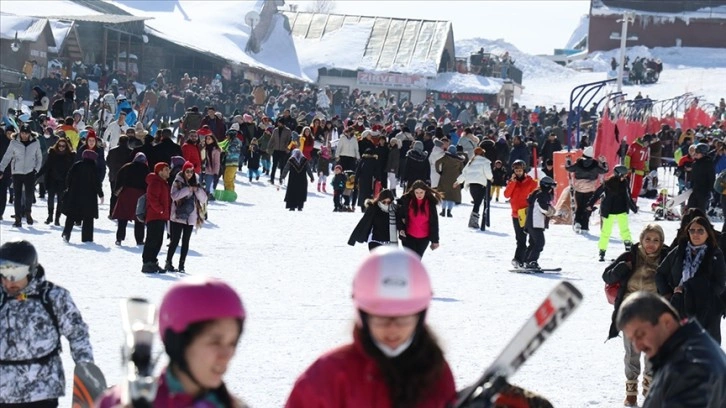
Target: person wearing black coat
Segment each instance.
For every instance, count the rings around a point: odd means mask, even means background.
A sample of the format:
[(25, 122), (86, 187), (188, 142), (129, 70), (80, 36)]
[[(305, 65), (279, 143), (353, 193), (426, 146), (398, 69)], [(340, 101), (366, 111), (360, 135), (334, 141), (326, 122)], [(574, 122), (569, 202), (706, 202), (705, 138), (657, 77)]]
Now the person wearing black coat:
[(379, 177), (381, 176), (380, 163), (377, 155), (374, 149), (368, 148), (363, 153), (356, 169), (356, 181), (358, 188), (358, 201), (361, 208), (361, 212), (364, 212), (367, 205), (366, 201), (373, 198), (376, 181), (380, 181)]
[[(54, 225), (60, 226), (60, 217), (63, 204), (63, 193), (66, 188), (66, 180), (71, 167), (75, 160), (75, 156), (68, 141), (64, 138), (58, 140), (49, 150), (48, 155), (48, 159), (41, 168), (37, 176), (44, 176), (44, 180), (48, 194), (47, 198), (48, 214), (45, 224), (49, 224), (54, 221)], [(58, 201), (57, 209), (55, 206), (56, 196)], [(52, 217), (55, 209), (55, 218)]]
[(562, 150), (562, 146), (560, 142), (557, 138), (556, 134), (550, 133), (547, 140), (543, 144), (540, 151), (540, 156), (543, 162), (545, 162), (548, 160), (553, 160), (554, 152), (560, 151)]
[(314, 182), (314, 177), (307, 160), (299, 149), (294, 149), (283, 170), (280, 177), (280, 183), (282, 184), (284, 178), (289, 174), (286, 192), (284, 200), (286, 203), (286, 208), (290, 211), (296, 210), (301, 211), (307, 198), (308, 181), (305, 174), (309, 177), (311, 183)]
[(82, 222), (82, 233), (81, 238), (82, 242), (93, 242), (94, 219), (98, 218), (98, 196), (102, 201), (104, 196), (100, 180), (98, 179), (96, 166), (97, 156), (96, 151), (88, 149), (83, 152), (82, 160), (74, 163), (68, 174), (67, 181), (67, 188), (63, 198), (63, 212), (66, 216), (65, 225), (62, 235), (65, 242), (69, 241), (74, 224), (77, 220)]
[(183, 156), (182, 147), (172, 140), (172, 133), (170, 128), (166, 128), (161, 131), (161, 142), (151, 148), (151, 157), (149, 157), (147, 153), (147, 159), (149, 163), (149, 168), (153, 169), (156, 163), (164, 162), (171, 166), (171, 158), (175, 156)]
[(146, 156), (142, 153), (137, 153), (132, 162), (124, 165), (119, 169), (116, 180), (115, 188), (112, 192), (117, 198), (112, 209), (111, 218), (117, 220), (116, 245), (120, 245), (126, 239), (126, 228), (129, 221), (134, 221), (134, 236), (137, 245), (144, 245), (145, 224), (137, 219), (136, 214), (136, 205), (139, 198), (146, 193), (147, 187), (146, 177), (150, 171), (147, 164)]
[(354, 246), (357, 241), (358, 243), (368, 242), (369, 251), (379, 246), (392, 244), (397, 245), (397, 236), (395, 206), (393, 203), (394, 197), (392, 191), (384, 188), (374, 200), (366, 200), (366, 206), (363, 216), (354, 229), (348, 241), (348, 245)]
[(598, 160), (593, 160), (593, 148), (589, 147), (584, 150), (582, 157), (578, 158), (575, 163), (571, 163), (569, 157), (566, 161), (565, 169), (569, 172), (574, 173), (571, 177), (575, 178), (572, 182), (575, 192), (576, 211), (574, 217), (575, 232), (589, 231), (589, 221), (591, 214), (587, 209), (587, 204), (594, 194), (597, 188), (598, 180), (599, 176), (607, 173), (608, 167), (603, 156)]
[(697, 143), (696, 150), (692, 166), (690, 178), (692, 191), (687, 203), (687, 208), (698, 208), (704, 211), (708, 211), (708, 204), (710, 200), (715, 179), (715, 166), (713, 160), (707, 155), (709, 147), (703, 143)]
[(413, 148), (406, 153), (406, 158), (404, 162), (403, 170), (400, 178), (404, 181), (407, 188), (414, 184), (415, 181), (420, 180), (430, 186), (430, 164), (428, 159), (428, 155), (424, 150), (424, 144), (420, 141), (413, 142)]
[(632, 246), (632, 239), (628, 223), (628, 212), (632, 210), (635, 214), (639, 211), (631, 197), (628, 178), (628, 169), (624, 166), (616, 166), (614, 170), (614, 174), (598, 188), (587, 203), (587, 213), (592, 212), (593, 207), (598, 200), (602, 197), (600, 211), (602, 220), (600, 238), (598, 243), (599, 253), (599, 261), (603, 262), (608, 245), (612, 230), (613, 224), (617, 222), (621, 238), (627, 251)]
[(652, 362), (654, 373), (654, 378), (642, 408), (680, 407), (719, 408), (726, 406), (726, 354), (695, 319), (683, 321), (676, 310), (664, 299), (652, 293), (644, 292), (637, 292), (624, 301), (617, 318), (617, 326), (632, 343), (634, 348), (643, 351)]
[[(106, 165), (108, 168), (108, 176), (112, 192), (116, 191), (117, 187), (116, 186), (117, 174), (122, 166), (130, 162), (133, 158), (131, 149), (128, 146), (129, 139), (127, 135), (121, 135), (118, 140), (118, 145), (109, 151), (106, 160)], [(110, 199), (109, 212), (109, 217), (113, 212), (117, 198), (116, 194), (112, 194)]]
[[(608, 335), (608, 340), (617, 337), (619, 331), (616, 327), (616, 319), (621, 305), (625, 298), (638, 291), (645, 291), (656, 294), (657, 292), (655, 277), (658, 266), (667, 255), (669, 251), (668, 246), (664, 245), (664, 231), (658, 224), (648, 224), (641, 232), (639, 242), (623, 253), (604, 270), (602, 278), (606, 284), (619, 286), (614, 302), (614, 308)], [(626, 404), (633, 406), (637, 405), (638, 383), (638, 378), (641, 373), (641, 352), (634, 349), (630, 340), (624, 337), (626, 388)], [(653, 377), (653, 370), (649, 360), (646, 356), (643, 373), (643, 392), (647, 394)]]
[(439, 194), (420, 179), (410, 185), (406, 193), (397, 202), (397, 227), (403, 246), (412, 250), (422, 257), (429, 243), (432, 250), (439, 248), (439, 226), (437, 206), (441, 199)]
[(530, 163), (530, 150), (522, 140), (520, 136), (514, 136), (512, 142), (512, 147), (510, 152), (509, 159), (508, 168), (512, 168), (512, 164), (517, 160), (522, 160), (529, 165)]
[(97, 177), (102, 184), (106, 174), (106, 164), (104, 154), (104, 149), (98, 144), (98, 140), (94, 132), (89, 131), (84, 144), (80, 145), (76, 154), (76, 160), (78, 161), (82, 160), (82, 155), (85, 150), (92, 150), (96, 153), (96, 157), (95, 165)]
[(656, 277), (656, 282), (659, 294), (667, 298), (677, 311), (684, 317), (695, 317), (719, 345), (721, 341), (720, 321), (724, 314), (724, 306), (726, 283), (726, 266), (723, 253), (719, 247), (715, 231), (707, 218), (696, 217), (687, 226), (685, 235), (681, 236), (678, 246), (672, 249), (664, 261), (660, 264)]

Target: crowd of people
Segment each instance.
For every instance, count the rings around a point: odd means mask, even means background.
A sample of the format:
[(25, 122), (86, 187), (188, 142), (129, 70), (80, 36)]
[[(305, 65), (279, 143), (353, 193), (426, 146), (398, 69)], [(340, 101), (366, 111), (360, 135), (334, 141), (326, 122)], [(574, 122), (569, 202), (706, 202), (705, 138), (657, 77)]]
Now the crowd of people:
[[(423, 294), (402, 308), (394, 301), (386, 310), (366, 304), (372, 294), (356, 292), (356, 281), (378, 279), (364, 276), (371, 268), (362, 266), (354, 284), (354, 300), (361, 316), (354, 331), (354, 344), (338, 351), (340, 357), (358, 365), (378, 364), (380, 379), (360, 394), (346, 394), (347, 406), (368, 405), (373, 395), (388, 395), (390, 406), (442, 406), (456, 398), (444, 358), (427, 360), (428, 367), (411, 371), (420, 355), (441, 355), (423, 320), (430, 301), (430, 288), (420, 260), (427, 248), (435, 250), (440, 246), (439, 221), (454, 217), (465, 187), (473, 200), (467, 227), (485, 231), (491, 224), (491, 200), (508, 199), (516, 243), (512, 267), (537, 272), (549, 222), (555, 217), (553, 155), (568, 143), (567, 111), (554, 108), (515, 106), (510, 114), (498, 109), (479, 111), (477, 106), (453, 100), (439, 105), (431, 97), (421, 104), (355, 91), (348, 97), (321, 87), (243, 83), (234, 88), (220, 77), (202, 80), (185, 75), (175, 84), (162, 72), (140, 93), (109, 80), (109, 90), (90, 103), (78, 99), (77, 86), (67, 81), (51, 92), (36, 85), (30, 116), (11, 110), (3, 117), (0, 144), (0, 218), (12, 180), (15, 227), (34, 223), (31, 206), (38, 198), (47, 200), (48, 216), (44, 223), (59, 226), (61, 214), (66, 216), (61, 236), (67, 243), (75, 226), (81, 226), (81, 241), (91, 242), (104, 191), (111, 192), (108, 217), (117, 221), (116, 245), (123, 245), (129, 221), (134, 223), (134, 243), (143, 246), (141, 273), (183, 272), (193, 230), (208, 220), (208, 202), (235, 198), (239, 172), (252, 183), (286, 184), (284, 209), (303, 212), (309, 186), (317, 180), (317, 190), (325, 194), (330, 184), (333, 212), (355, 212), (359, 207), (362, 217), (348, 243), (367, 243), (371, 254), (366, 262), (385, 265), (385, 257), (406, 257), (410, 275)], [(703, 374), (693, 357), (673, 356), (672, 351), (694, 341), (713, 359), (712, 367), (726, 381), (726, 358), (718, 348), (721, 319), (725, 312), (726, 266), (723, 261), (722, 240), (706, 215), (711, 202), (724, 196), (713, 189), (726, 186), (722, 122), (685, 130), (664, 127), (656, 134), (641, 135), (622, 148), (621, 163), (609, 163), (595, 156), (586, 136), (580, 140), (583, 157), (568, 164), (578, 233), (588, 232), (590, 216), (599, 200), (604, 226), (598, 251), (602, 262), (613, 222), (617, 221), (626, 250), (602, 275), (606, 283), (618, 286), (610, 338), (622, 330), (626, 339), (626, 404), (637, 404), (640, 351), (647, 355), (643, 381), (647, 407), (659, 406), (681, 387), (664, 386), (673, 374), (663, 367), (679, 363), (694, 365), (694, 376)], [(218, 376), (209, 381), (175, 349), (171, 352), (166, 339), (185, 338), (187, 348), (214, 331), (225, 338), (227, 358), (240, 339), (245, 315), (240, 303), (231, 309), (160, 331), (171, 358), (170, 368), (160, 379), (172, 395), (177, 391), (229, 406), (232, 399)], [(684, 189), (691, 191), (676, 242), (667, 250), (660, 226), (648, 226), (633, 245), (627, 221), (628, 211), (636, 211), (644, 177), (662, 165), (671, 153)], [(320, 406), (335, 406), (341, 390), (325, 386), (330, 376), (347, 379), (351, 387), (361, 383), (362, 368), (343, 372), (328, 356), (320, 360), (296, 383), (287, 406), (307, 407), (316, 395)], [(36, 257), (18, 259), (15, 248), (0, 253), (3, 291), (15, 305), (1, 313), (15, 313), (24, 306), (15, 297), (19, 292), (36, 294), (45, 278)], [(27, 365), (60, 364), (60, 357), (31, 356), (3, 355), (0, 368)], [(10, 388), (3, 404), (57, 399), (59, 392), (41, 387), (31, 397), (17, 395), (19, 388)], [(726, 387), (700, 388), (709, 402), (699, 406), (722, 406)], [(75, 331), (61, 333), (83, 343), (88, 331), (82, 323)], [(75, 309), (67, 293), (55, 288), (70, 315)], [(157, 259), (167, 233), (169, 248), (163, 268)], [(397, 344), (387, 344), (385, 330), (398, 329)], [(92, 360), (89, 346), (85, 353), (74, 351), (74, 361)], [(388, 247), (399, 242), (410, 251), (391, 251)], [(180, 243), (181, 251), (176, 267), (172, 259)], [(581, 129), (584, 134), (594, 134), (594, 125)], [(116, 406), (113, 394), (105, 406)], [(162, 402), (183, 397), (166, 395)], [(602, 181), (612, 165), (614, 174)], [(9, 334), (0, 330), (0, 343)], [(360, 287), (374, 288), (372, 280)], [(642, 338), (653, 331), (657, 338)], [(202, 287), (224, 284), (205, 282)]]

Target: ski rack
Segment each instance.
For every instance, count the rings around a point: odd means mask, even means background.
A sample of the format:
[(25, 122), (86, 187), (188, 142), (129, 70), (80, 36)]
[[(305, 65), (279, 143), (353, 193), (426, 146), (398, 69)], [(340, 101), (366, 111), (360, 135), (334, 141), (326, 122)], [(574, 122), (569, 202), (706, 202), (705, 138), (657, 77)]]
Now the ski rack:
[[(616, 78), (606, 80), (583, 84), (572, 89), (570, 96), (569, 112), (567, 122), (567, 132), (568, 136), (567, 145), (568, 153), (572, 148), (572, 136), (570, 133), (574, 125), (576, 125), (576, 142), (580, 141), (580, 127), (579, 125), (583, 109), (594, 100), (595, 96), (608, 84), (616, 81)], [(575, 101), (578, 104), (575, 106)]]

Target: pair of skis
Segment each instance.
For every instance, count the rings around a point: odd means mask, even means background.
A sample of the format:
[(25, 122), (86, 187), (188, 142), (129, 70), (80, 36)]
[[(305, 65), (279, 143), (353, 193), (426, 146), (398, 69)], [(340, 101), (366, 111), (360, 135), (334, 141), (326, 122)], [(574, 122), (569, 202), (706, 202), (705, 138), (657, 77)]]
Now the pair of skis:
[(561, 272), (562, 268), (561, 267), (553, 268), (527, 268), (525, 267), (521, 268), (510, 269), (509, 272), (520, 273), (534, 274), (539, 273), (552, 273)]

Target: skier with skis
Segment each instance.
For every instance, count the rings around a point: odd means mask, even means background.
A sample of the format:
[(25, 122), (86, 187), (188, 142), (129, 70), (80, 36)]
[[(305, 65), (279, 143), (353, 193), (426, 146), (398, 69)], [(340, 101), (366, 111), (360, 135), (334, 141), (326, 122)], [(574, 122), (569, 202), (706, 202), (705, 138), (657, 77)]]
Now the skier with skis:
[(0, 291), (0, 375), (0, 407), (58, 407), (58, 397), (65, 395), (65, 379), (61, 356), (61, 336), (66, 336), (70, 345), (72, 358), (75, 363), (93, 362), (93, 353), (89, 338), (88, 328), (67, 289), (47, 281), (43, 266), (38, 263), (38, 253), (29, 241), (10, 241), (0, 246), (0, 280), (2, 284)]
[(155, 380), (156, 391), (149, 394), (136, 393), (131, 383), (116, 386), (105, 392), (97, 403), (99, 408), (111, 408), (131, 406), (166, 407), (223, 407), (242, 408), (246, 405), (230, 393), (225, 384), (223, 377), (234, 355), (243, 331), (246, 314), (242, 301), (234, 289), (220, 279), (197, 276), (183, 279), (171, 286), (164, 296), (159, 309), (158, 330), (170, 362)]
[(587, 211), (591, 212), (596, 202), (602, 197), (600, 212), (603, 219), (600, 237), (598, 244), (599, 252), (599, 261), (604, 262), (610, 236), (612, 232), (613, 223), (617, 221), (619, 231), (621, 238), (624, 242), (625, 250), (629, 251), (632, 245), (632, 240), (627, 217), (630, 209), (637, 214), (638, 208), (633, 201), (629, 193), (628, 170), (625, 166), (619, 165), (614, 168), (614, 174), (604, 183), (597, 190), (587, 204)]
[(571, 184), (574, 189), (575, 207), (574, 223), (573, 227), (576, 233), (580, 233), (589, 231), (589, 220), (591, 213), (587, 209), (587, 204), (594, 194), (597, 188), (599, 177), (607, 173), (608, 169), (605, 157), (601, 156), (597, 160), (593, 160), (594, 150), (592, 146), (589, 146), (584, 149), (582, 157), (573, 164), (568, 156), (565, 167), (568, 172), (573, 173), (570, 177), (575, 177)]
[(553, 191), (556, 186), (556, 182), (552, 178), (545, 176), (539, 182), (539, 188), (531, 193), (527, 199), (528, 204), (525, 228), (529, 236), (529, 245), (526, 251), (525, 260), (526, 264), (525, 267), (527, 271), (539, 272), (542, 269), (538, 263), (539, 256), (544, 248), (545, 242), (544, 230), (548, 228), (549, 223), (549, 219), (555, 215), (555, 210), (551, 204), (553, 197)]
[(532, 192), (536, 190), (538, 186), (536, 181), (530, 176), (526, 174), (525, 170), (526, 164), (521, 160), (513, 162), (513, 173), (504, 191), (504, 197), (509, 199), (511, 210), (512, 221), (515, 233), (516, 243), (516, 248), (512, 264), (516, 268), (524, 267), (525, 258), (527, 247), (527, 236), (525, 230), (525, 223), (527, 216), (528, 198)]
[(643, 184), (643, 180), (645, 176), (649, 171), (649, 162), (650, 160), (649, 145), (653, 137), (651, 134), (646, 134), (641, 137), (637, 138), (630, 146), (625, 157), (624, 164), (630, 171), (633, 174), (630, 181), (631, 195), (636, 204)]
[[(429, 274), (416, 254), (406, 249), (382, 247), (373, 250), (357, 269), (353, 282), (353, 300), (357, 313), (352, 343), (333, 350), (320, 357), (297, 379), (286, 403), (285, 408), (313, 408), (391, 407), (438, 408), (452, 405), (457, 399), (453, 376), (441, 348), (425, 320), (432, 298), (432, 289)], [(494, 402), (495, 407), (551, 407), (548, 401), (507, 384)], [(474, 400), (463, 406), (468, 407), (478, 406), (483, 402)]]

